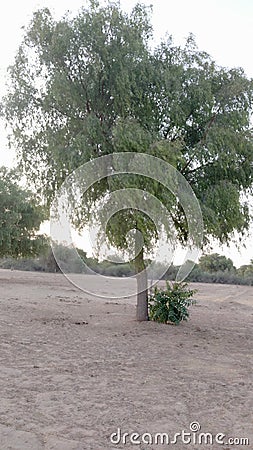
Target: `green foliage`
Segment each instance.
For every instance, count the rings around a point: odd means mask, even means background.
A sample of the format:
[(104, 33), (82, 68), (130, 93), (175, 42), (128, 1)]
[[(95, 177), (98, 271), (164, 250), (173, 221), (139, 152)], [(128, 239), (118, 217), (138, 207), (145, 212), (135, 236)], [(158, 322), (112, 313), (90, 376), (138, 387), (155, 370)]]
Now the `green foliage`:
[(189, 316), (189, 312), (188, 309), (190, 305), (195, 304), (195, 300), (192, 299), (192, 297), (197, 291), (186, 288), (189, 286), (185, 283), (170, 283), (166, 280), (166, 289), (155, 287), (153, 292), (149, 298), (149, 309), (150, 319), (162, 323), (169, 323), (171, 322), (177, 325), (183, 320), (187, 320)]
[(224, 255), (220, 255), (216, 253), (208, 255), (204, 255), (200, 258), (199, 265), (200, 269), (205, 272), (211, 272), (209, 273), (218, 272), (232, 271), (235, 269), (233, 265), (233, 261), (229, 258), (225, 257)]
[(40, 253), (47, 240), (45, 236), (37, 234), (41, 224), (45, 217), (45, 210), (39, 204), (34, 195), (30, 192), (21, 188), (17, 182), (18, 178), (18, 174), (16, 170), (9, 171), (3, 167), (0, 170), (0, 256), (12, 256), (17, 257), (33, 255)]
[[(90, 258), (87, 258), (87, 254), (81, 249), (76, 249), (78, 254), (74, 250), (74, 248), (62, 245), (62, 244), (54, 245), (54, 252), (49, 244), (44, 250), (44, 255), (42, 255), (41, 260), (45, 271), (52, 272), (60, 272), (61, 270), (65, 273), (86, 273), (83, 263), (88, 263)], [(55, 255), (58, 257), (56, 262)]]
[[(115, 151), (130, 151), (150, 153), (172, 164), (186, 177), (200, 202), (203, 211), (206, 242), (213, 235), (223, 242), (229, 241), (234, 230), (242, 234), (249, 226), (250, 220), (248, 205), (242, 201), (241, 193), (246, 192), (252, 187), (253, 150), (250, 117), (252, 112), (253, 90), (252, 80), (248, 80), (242, 69), (228, 69), (217, 66), (208, 54), (198, 49), (191, 34), (184, 47), (175, 46), (171, 37), (162, 42), (152, 51), (152, 28), (150, 22), (150, 8), (137, 4), (130, 15), (125, 14), (118, 3), (104, 6), (93, 0), (74, 19), (66, 15), (57, 22), (47, 8), (37, 11), (26, 31), (13, 65), (9, 71), (9, 91), (2, 103), (2, 112), (12, 129), (12, 143), (16, 146), (20, 163), (29, 179), (50, 204), (52, 197), (68, 174), (87, 161)], [(156, 182), (126, 177), (121, 183), (121, 189), (130, 184), (153, 193), (167, 208), (176, 226), (179, 238), (183, 243), (187, 238), (187, 222), (175, 198)], [(91, 218), (96, 219), (96, 205), (109, 193), (118, 187), (117, 179), (113, 183), (106, 179), (94, 185), (83, 198), (82, 212), (74, 219), (77, 226), (82, 227)], [(149, 250), (157, 238), (152, 221), (130, 208), (124, 212), (124, 220), (130, 224), (134, 223), (144, 236), (145, 249)], [(128, 230), (122, 228), (122, 212), (120, 217), (114, 216), (108, 227), (108, 240), (119, 248), (125, 248), (124, 234)]]
[(46, 267), (42, 258), (33, 258), (31, 257), (27, 258), (23, 257), (19, 257), (18, 259), (11, 257), (6, 257), (4, 258), (0, 258), (0, 268), (3, 269), (19, 270), (22, 271), (43, 272), (48, 271)]
[[(80, 258), (73, 254), (73, 250), (65, 246), (58, 246), (57, 255), (61, 267), (67, 272), (74, 273), (92, 273), (83, 266), (81, 260), (83, 260), (93, 272), (106, 276), (127, 277), (134, 275), (133, 263), (124, 263), (121, 259), (115, 263), (105, 260), (100, 262), (96, 259), (91, 257), (87, 257), (86, 253), (81, 249), (77, 249)], [(233, 267), (231, 271), (226, 269), (210, 272), (205, 271), (197, 264), (187, 278), (187, 282), (210, 283), (230, 284), (239, 285), (249, 285), (253, 286), (253, 264), (244, 265), (237, 269)], [(18, 259), (11, 257), (0, 258), (0, 268), (33, 271), (54, 272), (58, 272), (59, 268), (54, 258), (48, 242), (42, 249), (42, 254), (33, 259), (32, 257), (26, 258), (18, 257)], [(166, 272), (166, 267), (161, 263), (156, 263), (153, 270), (154, 280), (156, 271), (160, 274), (162, 269), (164, 272), (164, 280), (175, 281), (179, 267), (171, 265)], [(146, 265), (152, 261), (145, 261)]]
[(130, 264), (128, 263), (115, 264), (111, 263), (108, 261), (103, 261), (99, 263), (97, 263), (97, 267), (94, 267), (94, 270), (98, 273), (102, 275), (116, 277), (129, 277), (134, 275), (134, 271)]
[[(0, 267), (6, 269), (12, 269), (28, 271), (59, 272), (62, 270), (66, 273), (86, 273), (90, 274), (95, 273), (107, 276), (123, 277), (134, 276), (134, 271), (132, 265), (129, 263), (113, 263), (110, 261), (105, 260), (100, 262), (96, 259), (88, 256), (82, 249), (76, 249), (78, 256), (73, 248), (62, 245), (54, 245), (54, 253), (48, 241), (41, 248), (41, 254), (35, 258), (30, 257), (28, 258), (22, 257), (16, 258), (10, 257), (0, 258)], [(55, 259), (54, 254), (55, 252), (57, 256), (57, 261), (59, 262), (59, 266)], [(87, 266), (85, 268), (84, 262)]]
[[(237, 269), (237, 271), (238, 275), (242, 277), (248, 279), (252, 279), (253, 281), (253, 262), (251, 259), (251, 263), (248, 265), (244, 265)], [(252, 283), (253, 285), (253, 282)]]
[(187, 280), (191, 282), (210, 283), (228, 284), (235, 285), (253, 285), (253, 276), (245, 276), (240, 273), (240, 269), (233, 271), (226, 271), (224, 272), (220, 270), (216, 272), (208, 272), (202, 271), (197, 265), (188, 277)]

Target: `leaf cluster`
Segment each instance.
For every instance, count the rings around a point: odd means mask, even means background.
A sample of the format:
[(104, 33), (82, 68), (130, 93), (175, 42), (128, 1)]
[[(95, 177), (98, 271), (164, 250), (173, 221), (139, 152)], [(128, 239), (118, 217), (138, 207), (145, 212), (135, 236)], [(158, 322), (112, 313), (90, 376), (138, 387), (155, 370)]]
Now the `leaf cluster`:
[(149, 297), (149, 315), (151, 320), (156, 321), (160, 323), (172, 323), (177, 325), (183, 320), (187, 320), (189, 316), (189, 306), (196, 303), (191, 297), (196, 293), (196, 290), (192, 290), (187, 288), (188, 287), (187, 283), (171, 283), (168, 281), (166, 281), (166, 289), (159, 288), (156, 286), (153, 291)]
[(38, 234), (41, 223), (46, 217), (44, 208), (40, 206), (34, 195), (30, 192), (21, 188), (17, 182), (17, 174), (15, 170), (9, 171), (3, 167), (0, 170), (0, 253), (1, 257), (6, 256), (11, 256), (15, 257), (36, 255), (41, 252), (47, 240), (45, 236)]

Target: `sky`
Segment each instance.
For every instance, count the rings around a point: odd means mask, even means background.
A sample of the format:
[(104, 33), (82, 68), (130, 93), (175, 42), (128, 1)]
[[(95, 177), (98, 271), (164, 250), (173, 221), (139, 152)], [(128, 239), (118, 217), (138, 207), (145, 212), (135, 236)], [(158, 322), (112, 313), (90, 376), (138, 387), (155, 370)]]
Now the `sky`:
[[(182, 44), (189, 33), (194, 33), (199, 48), (210, 54), (219, 65), (229, 67), (243, 67), (248, 77), (253, 77), (253, 60), (252, 56), (253, 28), (253, 0), (152, 0), (142, 0), (141, 3), (149, 5), (153, 3), (153, 11), (152, 22), (154, 29), (154, 36), (156, 43), (167, 33), (172, 35), (176, 44)], [(22, 27), (27, 25), (31, 19), (33, 12), (42, 7), (48, 7), (58, 19), (68, 10), (74, 13), (83, 6), (87, 4), (87, 0), (28, 0), (16, 1), (10, 0), (6, 2), (1, 2), (0, 9), (0, 96), (4, 95), (6, 89), (5, 85), (6, 81), (7, 68), (13, 61), (23, 34)], [(252, 247), (253, 231), (252, 227), (250, 237), (244, 243), (239, 252), (234, 246), (219, 248), (214, 249), (232, 258), (236, 266), (248, 263), (253, 256)], [(15, 152), (7, 147), (7, 134), (4, 124), (0, 121), (0, 165), (13, 166), (15, 159)], [(122, 0), (120, 6), (129, 13), (138, 0)]]

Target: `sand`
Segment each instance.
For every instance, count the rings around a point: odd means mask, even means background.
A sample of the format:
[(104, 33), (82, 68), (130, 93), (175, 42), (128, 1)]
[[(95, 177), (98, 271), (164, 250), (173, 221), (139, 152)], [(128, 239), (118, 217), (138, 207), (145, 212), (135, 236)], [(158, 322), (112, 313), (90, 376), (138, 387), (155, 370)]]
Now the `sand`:
[[(1, 328), (0, 377), (1, 394), (0, 411), (0, 450), (51, 450), (150, 449), (178, 448), (211, 449), (253, 448), (253, 432), (252, 361), (253, 287), (199, 284), (193, 284), (198, 290), (197, 305), (191, 307), (190, 320), (178, 326), (160, 325), (152, 322), (140, 323), (135, 322), (135, 298), (116, 299), (115, 285), (109, 279), (105, 284), (106, 295), (111, 295), (113, 300), (93, 298), (72, 285), (62, 274), (47, 274), (0, 270), (0, 324)], [(191, 443), (187, 445), (180, 441), (174, 445), (150, 444), (143, 442), (158, 433), (165, 432), (171, 437), (182, 430), (189, 432), (191, 422), (198, 422), (203, 432), (226, 434), (224, 444), (202, 445)], [(116, 445), (111, 442), (111, 437), (119, 428), (122, 433), (139, 433), (142, 444), (138, 445), (131, 444), (130, 437)], [(231, 438), (249, 438), (250, 446), (232, 445), (227, 440)], [(87, 285), (94, 289), (101, 279), (87, 275)]]

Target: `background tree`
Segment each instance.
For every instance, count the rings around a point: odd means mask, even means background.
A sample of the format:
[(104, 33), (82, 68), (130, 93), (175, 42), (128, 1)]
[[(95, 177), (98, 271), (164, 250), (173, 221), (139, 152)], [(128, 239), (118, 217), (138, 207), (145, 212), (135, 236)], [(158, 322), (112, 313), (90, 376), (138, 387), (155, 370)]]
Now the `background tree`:
[[(252, 187), (253, 150), (250, 117), (252, 110), (253, 89), (252, 80), (248, 80), (242, 69), (227, 69), (217, 66), (208, 55), (197, 48), (191, 35), (183, 48), (175, 46), (171, 38), (162, 41), (156, 49), (152, 50), (152, 31), (149, 8), (137, 4), (129, 16), (123, 12), (118, 4), (101, 7), (97, 1), (91, 1), (88, 8), (83, 8), (75, 18), (66, 16), (56, 22), (47, 8), (37, 11), (25, 33), (14, 63), (9, 72), (9, 92), (3, 101), (2, 110), (13, 131), (11, 143), (16, 146), (21, 164), (29, 180), (50, 205), (54, 194), (69, 173), (87, 161), (117, 151), (145, 152), (156, 156), (170, 163), (182, 173), (191, 185), (202, 207), (206, 242), (212, 235), (223, 243), (231, 239), (235, 230), (241, 235), (248, 229), (250, 219), (247, 203), (242, 201), (241, 193), (248, 193)], [(75, 219), (76, 226), (83, 227), (92, 216), (95, 221), (94, 207), (106, 194), (118, 188), (135, 186), (151, 192), (167, 207), (177, 230), (179, 240), (183, 243), (187, 240), (188, 228), (185, 216), (177, 200), (160, 184), (151, 180), (127, 175), (122, 180), (106, 178), (92, 187), (83, 198), (82, 210)], [(119, 248), (126, 248), (125, 232), (134, 227), (143, 234), (144, 247), (135, 260), (137, 273), (144, 268), (144, 253), (148, 253), (160, 234), (146, 215), (129, 208), (116, 214), (110, 221), (107, 237), (112, 244)], [(147, 320), (147, 291), (139, 295), (137, 303), (142, 306), (137, 311), (139, 320)], [(139, 280), (144, 287), (147, 281)]]
[(246, 265), (243, 265), (237, 269), (238, 274), (243, 277), (253, 277), (253, 259), (251, 259), (250, 264)]
[(205, 272), (210, 272), (210, 273), (222, 271), (222, 272), (227, 271), (231, 271), (235, 270), (235, 268), (231, 259), (226, 257), (227, 256), (216, 254), (218, 253), (213, 253), (215, 254), (205, 255), (200, 258), (199, 265), (200, 269), (204, 271)]
[(31, 192), (20, 188), (17, 182), (17, 172), (13, 170), (9, 172), (6, 168), (0, 167), (0, 257), (9, 256), (17, 257), (26, 256), (32, 256), (41, 252), (46, 242), (46, 237), (38, 234), (41, 223), (46, 217), (44, 209), (40, 206)]

